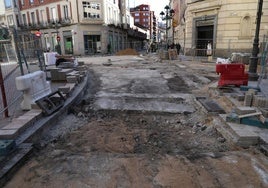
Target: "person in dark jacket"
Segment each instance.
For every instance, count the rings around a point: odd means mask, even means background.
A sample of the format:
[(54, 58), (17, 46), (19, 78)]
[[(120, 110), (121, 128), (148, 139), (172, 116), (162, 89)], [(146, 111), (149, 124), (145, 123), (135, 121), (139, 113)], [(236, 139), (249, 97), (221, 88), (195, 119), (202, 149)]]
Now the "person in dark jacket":
[(179, 55), (181, 47), (182, 46), (178, 43), (175, 45), (177, 50), (177, 54)]

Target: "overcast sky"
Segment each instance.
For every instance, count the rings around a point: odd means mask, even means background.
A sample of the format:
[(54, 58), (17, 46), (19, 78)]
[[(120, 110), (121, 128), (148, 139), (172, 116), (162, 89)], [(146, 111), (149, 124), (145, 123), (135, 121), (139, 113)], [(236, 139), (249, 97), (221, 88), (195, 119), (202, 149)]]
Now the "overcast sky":
[(151, 11), (155, 11), (155, 15), (158, 16), (159, 16), (160, 12), (163, 11), (164, 11), (164, 7), (169, 4), (169, 0), (129, 0), (130, 2), (130, 7), (132, 7), (142, 4), (149, 4), (150, 6)]

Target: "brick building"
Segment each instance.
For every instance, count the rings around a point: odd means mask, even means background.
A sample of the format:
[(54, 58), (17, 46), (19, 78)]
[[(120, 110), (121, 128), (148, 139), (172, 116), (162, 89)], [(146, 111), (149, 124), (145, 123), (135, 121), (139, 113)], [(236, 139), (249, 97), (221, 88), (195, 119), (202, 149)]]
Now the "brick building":
[(150, 39), (152, 41), (156, 42), (157, 31), (156, 18), (154, 13), (155, 12), (150, 10), (150, 6), (145, 4), (142, 4), (140, 5), (130, 9), (131, 15), (133, 16), (134, 20), (134, 25), (144, 28), (148, 31), (148, 39)]

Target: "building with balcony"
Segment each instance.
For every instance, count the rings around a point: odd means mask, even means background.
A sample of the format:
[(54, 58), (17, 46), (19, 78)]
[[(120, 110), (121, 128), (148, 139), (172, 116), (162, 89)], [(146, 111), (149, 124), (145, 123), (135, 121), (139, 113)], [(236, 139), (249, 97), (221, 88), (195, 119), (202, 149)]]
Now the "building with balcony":
[(157, 41), (157, 24), (156, 17), (153, 10), (152, 12), (150, 9), (150, 6), (145, 4), (142, 4), (133, 8), (130, 8), (131, 15), (133, 16), (134, 20), (134, 25), (137, 25), (135, 26), (140, 27), (147, 31), (148, 36), (147, 37), (150, 41), (155, 42)]
[(129, 5), (128, 0), (42, 0), (5, 0), (5, 9), (8, 26), (16, 27), (21, 36), (20, 38), (25, 42), (36, 38), (34, 34), (37, 32), (41, 34), (40, 40), (42, 43), (42, 48), (45, 50), (57, 51), (64, 54), (69, 54), (80, 55), (102, 53), (107, 53), (108, 47), (112, 52), (116, 52), (130, 46), (130, 41), (142, 41), (147, 38), (135, 30), (131, 28), (130, 22), (131, 18), (128, 5)]

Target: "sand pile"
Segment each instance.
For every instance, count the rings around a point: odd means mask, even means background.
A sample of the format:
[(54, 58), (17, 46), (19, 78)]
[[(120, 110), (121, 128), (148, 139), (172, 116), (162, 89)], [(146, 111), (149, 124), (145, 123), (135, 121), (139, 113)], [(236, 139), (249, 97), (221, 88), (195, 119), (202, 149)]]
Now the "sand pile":
[(137, 51), (134, 49), (128, 48), (117, 52), (116, 54), (117, 56), (130, 55), (139, 55)]

